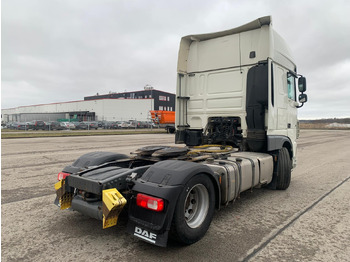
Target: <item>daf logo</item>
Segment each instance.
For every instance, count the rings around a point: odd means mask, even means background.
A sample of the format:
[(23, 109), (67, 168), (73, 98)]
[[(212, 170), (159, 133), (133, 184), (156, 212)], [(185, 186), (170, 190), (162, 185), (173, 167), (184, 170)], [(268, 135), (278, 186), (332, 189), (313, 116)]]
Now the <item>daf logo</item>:
[(143, 239), (152, 243), (153, 243), (157, 242), (155, 240), (157, 237), (157, 235), (153, 233), (149, 232), (146, 230), (144, 230), (138, 227), (135, 227), (134, 235), (138, 237)]

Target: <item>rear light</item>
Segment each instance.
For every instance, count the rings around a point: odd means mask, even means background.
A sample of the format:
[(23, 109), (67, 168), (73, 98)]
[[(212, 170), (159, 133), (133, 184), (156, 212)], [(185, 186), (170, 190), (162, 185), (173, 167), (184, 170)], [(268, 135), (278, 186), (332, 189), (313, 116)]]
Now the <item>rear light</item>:
[(66, 177), (70, 175), (69, 173), (61, 172), (58, 174), (57, 180), (58, 178), (58, 181), (65, 179)]
[(164, 200), (160, 198), (152, 197), (144, 194), (138, 193), (136, 199), (136, 204), (141, 207), (155, 211), (159, 212), (163, 211), (164, 207)]

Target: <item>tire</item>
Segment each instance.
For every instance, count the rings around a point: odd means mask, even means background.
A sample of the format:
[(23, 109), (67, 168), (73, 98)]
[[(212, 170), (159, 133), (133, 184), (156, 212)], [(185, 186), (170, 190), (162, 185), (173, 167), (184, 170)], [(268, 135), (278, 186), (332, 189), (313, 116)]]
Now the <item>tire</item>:
[(184, 187), (178, 199), (174, 214), (171, 231), (171, 237), (180, 243), (188, 245), (199, 241), (206, 233), (209, 227), (213, 217), (215, 209), (215, 192), (213, 184), (209, 177), (204, 174), (198, 174), (189, 180)]
[(289, 153), (287, 149), (288, 148), (283, 147), (283, 148), (279, 150), (278, 156), (277, 169), (277, 176), (276, 189), (279, 190), (284, 190), (288, 188), (290, 184), (291, 178), (291, 161)]

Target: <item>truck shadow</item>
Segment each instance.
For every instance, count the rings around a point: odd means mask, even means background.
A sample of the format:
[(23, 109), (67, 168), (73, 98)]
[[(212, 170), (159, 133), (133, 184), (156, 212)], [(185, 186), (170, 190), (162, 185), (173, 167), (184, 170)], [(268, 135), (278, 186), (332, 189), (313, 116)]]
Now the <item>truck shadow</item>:
[[(200, 241), (189, 246), (183, 245), (170, 238), (169, 237), (167, 248), (158, 247), (138, 239), (134, 237), (127, 232), (127, 214), (123, 211), (118, 220), (118, 224), (114, 227), (106, 229), (102, 229), (102, 221), (91, 218), (74, 211), (62, 211), (57, 214), (57, 218), (51, 224), (51, 230), (53, 234), (59, 232), (63, 234), (68, 238), (83, 238), (87, 236), (100, 241), (108, 241), (112, 238), (116, 245), (130, 249), (131, 246), (134, 247), (132, 252), (138, 257), (147, 256), (160, 260), (170, 254), (179, 254), (181, 259), (181, 254), (189, 250), (192, 252), (199, 248), (201, 250), (210, 244), (214, 247), (220, 245), (221, 238), (226, 238), (231, 234), (230, 238), (236, 238), (240, 242), (242, 231), (245, 227), (245, 223), (247, 214), (247, 209), (255, 202), (257, 198), (261, 199), (266, 197), (269, 198), (273, 197), (274, 192), (279, 193), (276, 191), (263, 188), (261, 189), (254, 189), (252, 192), (248, 191), (241, 193), (240, 197), (226, 206), (222, 207), (220, 211), (215, 213), (212, 223), (206, 235)], [(227, 229), (229, 223), (230, 230)]]

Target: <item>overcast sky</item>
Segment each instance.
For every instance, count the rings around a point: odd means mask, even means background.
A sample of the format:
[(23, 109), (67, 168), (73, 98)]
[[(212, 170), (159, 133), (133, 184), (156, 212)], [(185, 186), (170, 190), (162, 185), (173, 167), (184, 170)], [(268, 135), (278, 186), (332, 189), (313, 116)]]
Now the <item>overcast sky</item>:
[(1, 108), (69, 101), (82, 100), (84, 96), (114, 92), (141, 90), (147, 83), (157, 89), (175, 93), (177, 57), (181, 37), (186, 35), (219, 31), (236, 27), (266, 15), (272, 15), (273, 27), (290, 45), (298, 66), (298, 72), (307, 77), (309, 101), (299, 111), (299, 118), (350, 117), (350, 1), (332, 0), (254, 1), (230, 0), (232, 1), (179, 0), (175, 1), (155, 0), (2, 0), (1, 21), (1, 43), (2, 65)]

